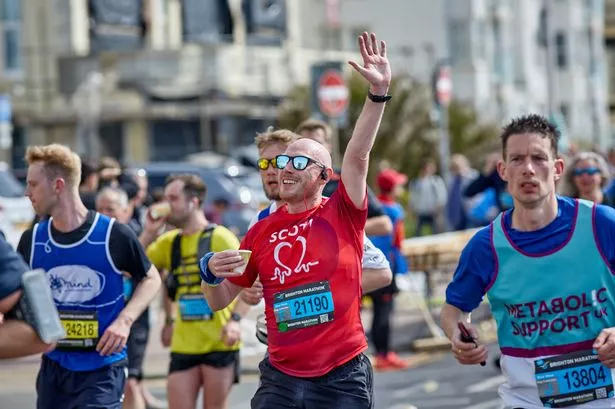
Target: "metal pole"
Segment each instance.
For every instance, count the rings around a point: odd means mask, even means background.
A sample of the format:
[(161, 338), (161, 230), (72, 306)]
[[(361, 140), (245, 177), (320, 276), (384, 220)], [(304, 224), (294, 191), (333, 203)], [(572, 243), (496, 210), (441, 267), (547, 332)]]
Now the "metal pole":
[(448, 182), (449, 178), (449, 169), (450, 147), (450, 139), (448, 127), (449, 126), (448, 115), (448, 107), (441, 104), (438, 105), (439, 132), (440, 136), (439, 141), (440, 171), (441, 175), (445, 182)]
[(331, 155), (334, 168), (341, 166), (339, 134), (338, 122), (336, 118), (329, 117), (328, 122), (331, 132), (331, 151), (332, 149)]

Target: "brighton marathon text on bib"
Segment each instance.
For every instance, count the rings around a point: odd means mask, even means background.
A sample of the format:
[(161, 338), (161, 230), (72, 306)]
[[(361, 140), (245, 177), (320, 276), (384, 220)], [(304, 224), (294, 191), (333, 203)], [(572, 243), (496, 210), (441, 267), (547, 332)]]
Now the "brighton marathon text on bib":
[(99, 329), (98, 316), (96, 311), (59, 311), (59, 316), (66, 333), (66, 337), (58, 342), (58, 348), (76, 350), (91, 350), (95, 349), (99, 335)]
[(553, 408), (577, 405), (600, 399), (612, 398), (614, 394), (613, 380), (611, 370), (600, 363), (596, 354), (590, 350), (586, 350), (548, 358), (540, 359), (535, 361), (535, 377), (540, 398), (544, 406)]
[(328, 281), (322, 281), (293, 288), (289, 290), (280, 292), (275, 294), (273, 306), (278, 330), (282, 332), (308, 327), (325, 323), (332, 321), (334, 317), (334, 308), (332, 295)]
[(206, 321), (211, 320), (213, 316), (213, 312), (202, 294), (185, 294), (180, 296), (179, 303), (180, 314), (182, 321)]

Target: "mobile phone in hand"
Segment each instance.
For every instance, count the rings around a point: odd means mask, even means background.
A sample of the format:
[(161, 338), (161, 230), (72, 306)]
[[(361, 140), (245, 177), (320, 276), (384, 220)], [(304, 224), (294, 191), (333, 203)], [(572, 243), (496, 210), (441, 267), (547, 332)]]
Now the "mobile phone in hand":
[[(474, 343), (475, 346), (478, 347), (478, 345), (475, 339), (474, 339), (469, 331), (462, 322), (458, 322), (458, 327), (460, 331), (461, 335), (460, 334), (461, 341), (465, 342), (466, 343)], [(485, 360), (479, 364), (484, 367), (486, 364)]]

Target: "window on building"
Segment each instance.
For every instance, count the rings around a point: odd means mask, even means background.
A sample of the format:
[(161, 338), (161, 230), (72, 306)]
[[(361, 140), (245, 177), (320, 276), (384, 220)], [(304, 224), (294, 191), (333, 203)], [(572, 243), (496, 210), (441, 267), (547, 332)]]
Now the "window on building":
[(555, 41), (556, 57), (557, 64), (560, 69), (565, 69), (568, 64), (567, 46), (566, 35), (562, 32), (558, 32), (555, 37)]
[(450, 22), (449, 29), (449, 40), (451, 57), (451, 61), (453, 64), (457, 64), (461, 62), (470, 60), (470, 42), (468, 26), (465, 21), (453, 21)]
[(570, 119), (569, 118), (570, 112), (570, 108), (568, 104), (566, 103), (562, 103), (559, 107), (560, 112), (566, 124), (569, 124)]
[(1, 0), (0, 16), (2, 28), (3, 52), (3, 66), (5, 72), (19, 72), (22, 68), (21, 26), (21, 7), (20, 0)]

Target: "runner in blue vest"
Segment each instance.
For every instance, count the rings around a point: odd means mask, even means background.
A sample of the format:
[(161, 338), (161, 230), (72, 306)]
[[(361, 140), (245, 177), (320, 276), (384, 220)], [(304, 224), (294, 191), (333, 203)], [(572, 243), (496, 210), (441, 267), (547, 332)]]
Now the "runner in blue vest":
[(500, 215), (472, 238), (463, 251), (452, 281), (446, 290), (446, 302), (441, 315), (443, 329), (451, 340), (454, 355), (461, 364), (477, 364), (487, 359), (487, 348), (478, 342), (461, 342), (459, 322), (465, 322), (473, 337), (478, 337), (475, 330), (464, 317), (479, 305), (484, 295), (488, 297), (497, 325), (503, 372), (507, 380), (499, 391), (505, 407), (530, 409), (548, 407), (602, 408), (615, 406), (611, 368), (615, 368), (615, 309), (613, 294), (615, 285), (615, 209), (589, 202), (556, 196), (554, 183), (562, 176), (564, 165), (557, 152), (559, 134), (556, 128), (540, 115), (530, 115), (513, 120), (502, 132), (503, 159), (498, 163), (498, 170), (514, 199), (514, 207)]
[[(67, 334), (66, 338), (58, 342), (56, 349), (44, 355), (36, 384), (38, 409), (70, 408), (75, 409), (121, 409), (126, 378), (126, 343), (132, 324), (154, 298), (160, 287), (159, 273), (148, 260), (135, 234), (126, 226), (96, 212), (87, 210), (79, 196), (80, 158), (66, 146), (53, 144), (28, 148), (26, 158), (29, 166), (26, 193), (38, 215), (51, 215), (47, 220), (40, 222), (22, 235), (18, 250), (31, 267), (44, 269), (49, 280), (52, 294)], [(129, 274), (139, 282), (129, 303), (124, 302), (123, 271)]]

